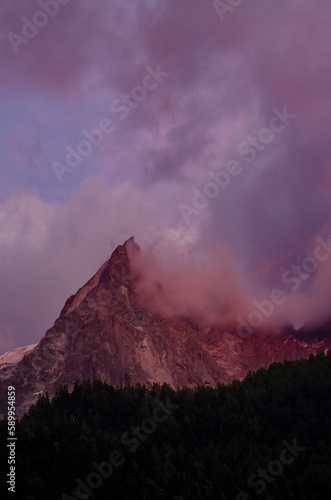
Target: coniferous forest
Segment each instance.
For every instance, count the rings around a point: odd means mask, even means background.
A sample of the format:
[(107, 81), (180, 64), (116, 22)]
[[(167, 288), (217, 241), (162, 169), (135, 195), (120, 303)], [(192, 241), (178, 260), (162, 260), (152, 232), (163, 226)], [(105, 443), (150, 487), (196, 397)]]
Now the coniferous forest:
[[(16, 498), (20, 500), (91, 499), (105, 500), (116, 499), (135, 500), (164, 499), (178, 500), (191, 499), (214, 499), (325, 500), (331, 497), (331, 350), (327, 355), (321, 353), (308, 359), (274, 364), (267, 369), (261, 368), (255, 373), (249, 373), (243, 381), (235, 381), (229, 385), (218, 384), (215, 388), (204, 386), (174, 390), (165, 384), (126, 386), (116, 388), (99, 380), (78, 380), (70, 393), (65, 385), (60, 387), (53, 399), (44, 394), (17, 423), (16, 474)], [(6, 446), (1, 446), (1, 470), (8, 470)], [(7, 421), (0, 421), (1, 442), (6, 443)], [(2, 484), (2, 494), (7, 493), (7, 485)]]

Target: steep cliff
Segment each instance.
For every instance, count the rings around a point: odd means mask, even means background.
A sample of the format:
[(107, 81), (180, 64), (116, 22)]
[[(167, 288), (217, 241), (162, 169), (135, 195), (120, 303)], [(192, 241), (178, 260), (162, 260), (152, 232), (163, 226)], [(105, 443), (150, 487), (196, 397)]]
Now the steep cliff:
[(248, 370), (253, 370), (276, 361), (301, 357), (324, 350), (331, 345), (329, 329), (318, 335), (300, 335), (294, 330), (288, 329), (278, 336), (254, 334), (244, 340), (233, 332), (216, 327), (200, 329), (187, 319), (167, 320), (146, 310), (140, 305), (135, 288), (138, 278), (130, 272), (130, 255), (141, 251), (131, 237), (125, 244), (116, 248), (111, 257), (87, 283), (68, 299), (59, 317), (37, 345), (13, 351), (10, 356), (5, 354), (0, 361), (1, 412), (5, 413), (7, 385), (12, 385), (16, 387), (18, 415), (22, 415), (36, 399), (39, 393), (47, 391), (52, 395), (61, 383), (73, 384), (76, 378), (99, 378), (115, 385), (130, 383), (166, 382), (175, 388), (178, 386), (204, 384), (214, 385), (218, 382), (229, 382), (236, 378), (243, 378)]

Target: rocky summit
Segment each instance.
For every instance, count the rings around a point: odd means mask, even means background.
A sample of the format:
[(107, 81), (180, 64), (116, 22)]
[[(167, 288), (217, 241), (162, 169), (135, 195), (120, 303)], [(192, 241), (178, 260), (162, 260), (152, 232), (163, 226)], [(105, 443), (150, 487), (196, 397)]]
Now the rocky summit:
[(12, 384), (16, 389), (18, 416), (22, 415), (37, 398), (39, 394), (48, 391), (52, 396), (60, 384), (68, 384), (70, 388), (77, 378), (99, 378), (116, 386), (125, 383), (168, 383), (173, 387), (203, 384), (215, 385), (219, 382), (227, 383), (244, 377), (248, 371), (286, 359), (296, 359), (328, 348), (331, 344), (330, 328), (326, 327), (316, 332), (297, 331), (289, 327), (278, 336), (256, 333), (242, 339), (234, 330), (218, 327), (200, 328), (192, 321), (182, 318), (169, 320), (149, 311), (141, 305), (135, 288), (139, 277), (132, 273), (130, 267), (130, 256), (141, 250), (132, 237), (114, 251), (110, 258), (86, 284), (67, 300), (59, 317), (37, 345), (16, 349), (0, 357), (0, 384), (1, 390), (0, 413), (6, 413), (6, 401), (7, 387)]

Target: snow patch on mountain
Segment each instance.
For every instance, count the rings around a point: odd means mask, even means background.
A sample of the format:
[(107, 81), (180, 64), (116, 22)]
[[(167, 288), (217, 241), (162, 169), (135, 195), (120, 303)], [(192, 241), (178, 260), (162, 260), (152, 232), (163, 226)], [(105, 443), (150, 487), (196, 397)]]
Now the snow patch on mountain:
[(0, 364), (1, 368), (4, 365), (9, 365), (18, 363), (22, 358), (23, 360), (24, 355), (32, 351), (38, 344), (32, 344), (32, 345), (16, 348), (7, 352), (0, 356)]

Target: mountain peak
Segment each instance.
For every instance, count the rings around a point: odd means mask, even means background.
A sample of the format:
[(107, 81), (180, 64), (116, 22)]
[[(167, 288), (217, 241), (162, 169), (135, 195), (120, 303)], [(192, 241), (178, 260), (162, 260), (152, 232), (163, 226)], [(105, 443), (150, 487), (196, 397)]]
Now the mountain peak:
[(140, 246), (136, 244), (132, 235), (123, 245), (119, 245), (113, 252), (110, 258), (104, 265), (101, 269), (103, 269), (102, 273), (100, 277), (100, 282), (107, 280), (113, 280), (113, 284), (117, 284), (119, 280), (123, 284), (127, 284), (130, 279), (130, 257), (131, 257), (141, 252)]
[(79, 306), (91, 291), (103, 283), (107, 283), (110, 290), (116, 292), (119, 287), (123, 286), (127, 288), (131, 288), (133, 278), (130, 271), (130, 256), (134, 256), (141, 251), (139, 245), (136, 244), (132, 235), (123, 245), (119, 245), (112, 253), (110, 258), (105, 262), (97, 272), (89, 281), (67, 300), (61, 312), (60, 316), (64, 316)]
[(139, 245), (136, 244), (133, 236), (132, 236), (122, 245), (117, 246), (116, 248), (112, 253), (110, 258), (108, 262), (111, 267), (117, 265), (122, 266), (129, 273), (130, 267), (129, 260), (130, 256), (138, 253), (141, 251)]
[(72, 387), (76, 378), (99, 378), (115, 385), (126, 383), (167, 383), (174, 387), (198, 385), (214, 385), (220, 382), (227, 383), (236, 378), (243, 378), (248, 371), (287, 359), (296, 359), (328, 348), (331, 344), (329, 329), (318, 334), (297, 337), (295, 331), (284, 331), (280, 336), (269, 336), (255, 333), (246, 338), (239, 337), (235, 331), (218, 326), (199, 330), (189, 319), (174, 320), (164, 318), (142, 307), (139, 302), (136, 282), (139, 278), (130, 270), (130, 259), (141, 251), (132, 236), (122, 245), (118, 246), (94, 276), (68, 300), (59, 317), (34, 349), (27, 348), (5, 355), (0, 362), (0, 414), (6, 407), (6, 389), (10, 384), (17, 388), (17, 415), (22, 415), (35, 400), (41, 391), (54, 394), (60, 384), (68, 384)]

